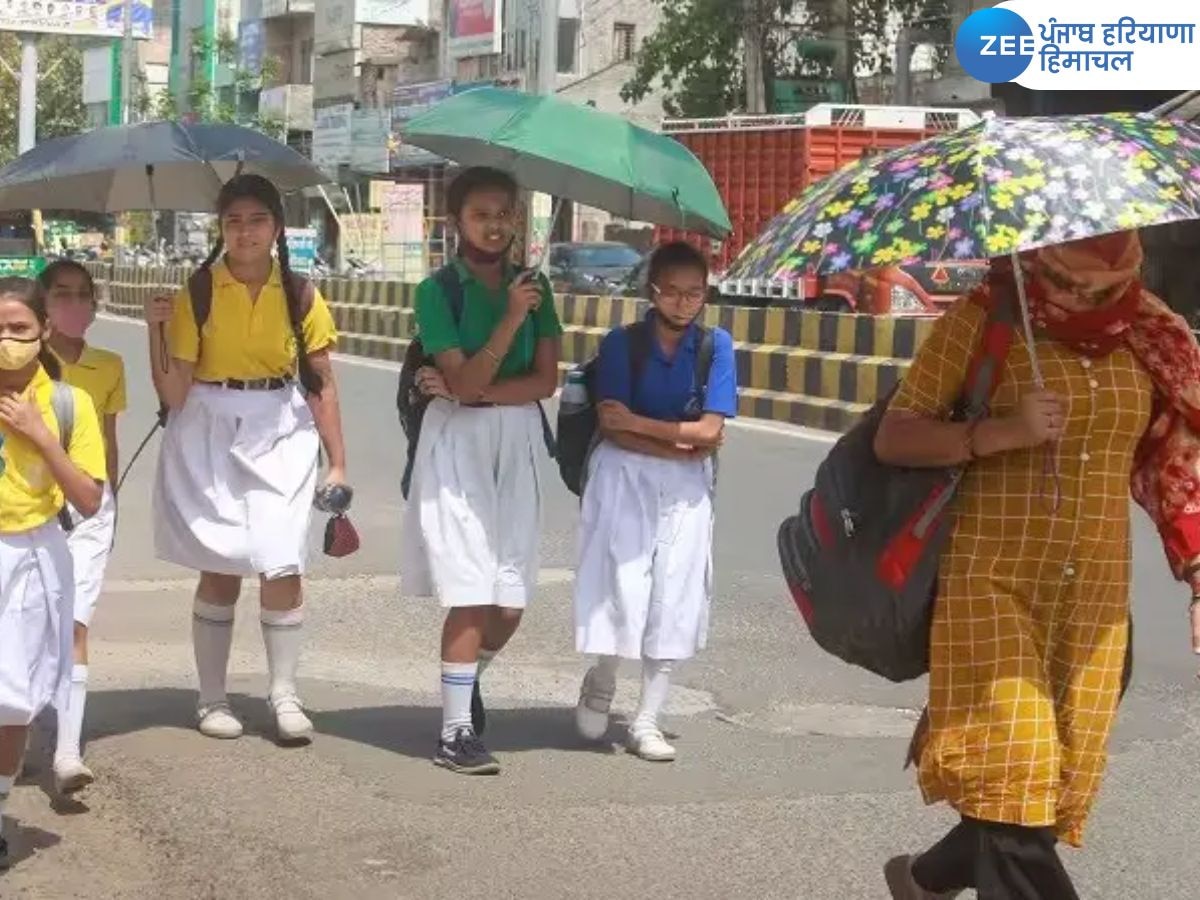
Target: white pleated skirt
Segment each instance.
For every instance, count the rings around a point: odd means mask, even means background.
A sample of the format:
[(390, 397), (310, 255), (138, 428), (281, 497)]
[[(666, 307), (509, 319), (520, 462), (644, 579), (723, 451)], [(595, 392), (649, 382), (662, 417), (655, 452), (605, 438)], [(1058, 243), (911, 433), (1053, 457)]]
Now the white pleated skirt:
[(311, 518), (318, 474), (319, 438), (312, 415), (299, 387), (294, 385), (275, 391), (238, 391), (199, 383), (191, 388), (184, 406), (169, 419), (159, 457), (153, 503), (157, 557), (194, 570), (243, 577), (302, 574), (305, 567)]
[(713, 467), (711, 461), (667, 460), (627, 451), (605, 441), (592, 454), (581, 513), (579, 562), (574, 601), (576, 649), (588, 655), (614, 655), (629, 659), (681, 660), (690, 658), (706, 645), (709, 618), (712, 564), (713, 506)]
[(401, 590), (408, 597), (436, 596), (444, 607), (494, 606), (523, 609), (533, 597), (538, 580), (542, 500), (540, 464), (547, 451), (537, 404), (472, 408), (435, 398), (424, 416), (401, 533)]
[(29, 725), (47, 705), (65, 708), (72, 662), (73, 635), (72, 616), (74, 593), (71, 556), (62, 529), (56, 520), (34, 530), (20, 534), (0, 534), (0, 727)]
[(113, 544), (116, 519), (116, 504), (110, 486), (105, 485), (101, 506), (96, 514), (87, 518), (80, 516), (74, 509), (70, 510), (73, 527), (66, 540), (73, 562), (75, 590), (73, 615), (74, 621), (89, 627), (102, 590), (104, 577)]

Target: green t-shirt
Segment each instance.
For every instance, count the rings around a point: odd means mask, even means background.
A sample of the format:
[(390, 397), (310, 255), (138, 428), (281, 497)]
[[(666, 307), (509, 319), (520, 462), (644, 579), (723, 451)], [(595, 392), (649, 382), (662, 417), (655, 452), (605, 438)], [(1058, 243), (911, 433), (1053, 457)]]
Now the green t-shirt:
[[(461, 261), (455, 261), (463, 288), (463, 304), (460, 322), (456, 326), (448, 303), (436, 278), (427, 278), (416, 288), (415, 307), (418, 333), (426, 353), (433, 355), (459, 348), (468, 357), (478, 353), (487, 342), (504, 316), (507, 306), (507, 288), (517, 271), (508, 272), (500, 289), (493, 291), (479, 281)], [(509, 378), (528, 374), (532, 371), (538, 340), (562, 336), (563, 331), (555, 306), (551, 287), (544, 277), (540, 277), (543, 298), (537, 309), (528, 316), (518, 331), (497, 372), (497, 378)]]

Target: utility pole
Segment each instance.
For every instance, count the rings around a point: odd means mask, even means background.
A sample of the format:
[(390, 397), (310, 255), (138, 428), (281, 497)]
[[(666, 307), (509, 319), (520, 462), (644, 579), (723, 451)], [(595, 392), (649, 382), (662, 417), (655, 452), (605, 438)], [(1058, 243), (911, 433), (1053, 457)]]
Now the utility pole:
[[(559, 0), (530, 0), (535, 6), (536, 15), (530, 15), (528, 44), (533, 46), (535, 37), (537, 50), (535, 77), (532, 93), (544, 96), (553, 96), (557, 91), (558, 41), (559, 29)], [(544, 271), (547, 266), (549, 255), (546, 251), (550, 242), (561, 201), (539, 193), (529, 193), (526, 198), (527, 221), (526, 236), (526, 259), (529, 264), (540, 266)]]
[[(23, 32), (20, 36), (21, 48), (21, 62), (19, 86), (18, 129), (18, 151), (21, 155), (33, 149), (36, 144), (37, 110), (37, 86), (39, 62), (37, 40), (36, 35)], [(33, 235), (33, 253), (39, 253), (43, 243), (42, 219), (40, 210), (31, 210), (31, 223)]]
[(538, 49), (535, 93), (542, 95), (554, 95), (557, 87), (558, 38), (559, 31), (558, 0), (540, 0), (538, 7)]
[(123, 29), (121, 65), (121, 118), (122, 124), (130, 124), (133, 118), (132, 111), (132, 78), (134, 63), (133, 16), (133, 0), (124, 0), (123, 7)]
[(21, 61), (19, 91), (18, 152), (24, 153), (32, 149), (36, 143), (38, 56), (37, 38), (32, 34), (23, 32), (20, 36), (21, 46)]

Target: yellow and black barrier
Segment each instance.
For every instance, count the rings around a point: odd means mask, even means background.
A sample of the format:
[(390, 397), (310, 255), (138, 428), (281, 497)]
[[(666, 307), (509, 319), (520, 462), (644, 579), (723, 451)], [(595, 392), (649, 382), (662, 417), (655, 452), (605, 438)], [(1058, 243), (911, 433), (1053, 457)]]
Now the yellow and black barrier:
[[(723, 305), (710, 305), (705, 312), (705, 323), (729, 330), (736, 346), (741, 415), (835, 431), (845, 431), (876, 400), (886, 395), (901, 378), (932, 325), (931, 319), (871, 316)], [(415, 330), (413, 303), (415, 285), (397, 282), (331, 279), (317, 282), (335, 318), (340, 333), (339, 352), (399, 363)], [(554, 298), (565, 329), (563, 352), (564, 368), (594, 356), (603, 337), (611, 328), (635, 322), (645, 314), (646, 302), (638, 299), (561, 295)], [(182, 285), (188, 271), (182, 268), (117, 267), (93, 263), (89, 268), (103, 288), (106, 308), (115, 314), (139, 317), (146, 298)]]

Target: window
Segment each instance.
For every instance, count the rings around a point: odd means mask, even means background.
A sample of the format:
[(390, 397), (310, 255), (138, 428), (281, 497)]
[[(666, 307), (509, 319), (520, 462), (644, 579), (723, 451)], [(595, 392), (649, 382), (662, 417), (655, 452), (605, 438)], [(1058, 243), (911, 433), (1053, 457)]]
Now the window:
[(614, 62), (625, 62), (633, 60), (636, 50), (636, 25), (629, 23), (614, 23), (614, 45), (613, 58)]
[(576, 74), (579, 69), (579, 54), (580, 22), (579, 18), (558, 18), (558, 61), (557, 70), (559, 74)]

